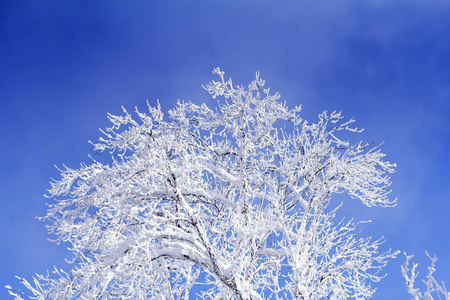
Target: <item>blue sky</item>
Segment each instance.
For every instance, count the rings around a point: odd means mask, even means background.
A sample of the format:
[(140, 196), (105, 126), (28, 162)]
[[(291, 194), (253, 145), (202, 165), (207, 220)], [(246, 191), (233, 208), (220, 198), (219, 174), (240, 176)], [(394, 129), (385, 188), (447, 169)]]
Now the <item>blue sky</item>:
[[(178, 99), (215, 104), (201, 86), (213, 79), (212, 68), (219, 66), (235, 83), (248, 84), (258, 69), (272, 91), (278, 91), (289, 106), (303, 104), (303, 118), (314, 122), (323, 110), (342, 110), (345, 117), (356, 119), (358, 128), (365, 128), (364, 133), (354, 138), (378, 144), (384, 141), (382, 148), (389, 161), (397, 163), (392, 196), (399, 198), (397, 207), (389, 209), (367, 208), (353, 199), (344, 202), (345, 216), (373, 220), (364, 229), (365, 234), (387, 238), (385, 249), (393, 248), (415, 255), (423, 277), (429, 263), (424, 250), (438, 256), (436, 277), (450, 285), (450, 217), (449, 156), (450, 138), (450, 3), (446, 1), (286, 1), (117, 1), (39, 1), (2, 0), (0, 5), (0, 285), (18, 286), (14, 274), (30, 279), (34, 273), (43, 273), (55, 265), (68, 269), (63, 260), (67, 255), (66, 246), (48, 242), (45, 224), (34, 217), (45, 215), (47, 199), (43, 198), (51, 177), (58, 178), (59, 174), (54, 165), (76, 167), (82, 162), (89, 162), (90, 140), (96, 141), (100, 135), (99, 129), (108, 125), (107, 112), (119, 114), (121, 105), (131, 111), (136, 105), (144, 111), (147, 99), (152, 105), (159, 99), (164, 110), (170, 109)], [(400, 273), (401, 257), (384, 269), (389, 275), (379, 284), (374, 299), (409, 299)], [(0, 298), (6, 298), (7, 290), (0, 290)]]

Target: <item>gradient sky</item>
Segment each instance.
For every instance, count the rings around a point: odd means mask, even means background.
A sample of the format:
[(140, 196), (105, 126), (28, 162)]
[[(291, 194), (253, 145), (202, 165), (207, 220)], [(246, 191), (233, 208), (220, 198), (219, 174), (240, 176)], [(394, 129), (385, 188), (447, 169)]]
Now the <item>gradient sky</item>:
[[(0, 8), (0, 286), (9, 285), (19, 288), (15, 274), (29, 279), (35, 273), (42, 273), (56, 266), (68, 269), (63, 257), (69, 257), (66, 246), (49, 242), (44, 223), (34, 217), (45, 215), (48, 199), (44, 198), (51, 177), (60, 178), (54, 165), (77, 168), (81, 162), (88, 162), (91, 146), (87, 140), (96, 141), (100, 135), (99, 129), (108, 126), (107, 113), (120, 114), (122, 105), (131, 111), (137, 106), (143, 111), (147, 100), (154, 105), (158, 98), (165, 112), (179, 99), (216, 104), (200, 86), (215, 78), (210, 71), (218, 66), (237, 84), (249, 84), (258, 69), (272, 91), (278, 91), (290, 107), (302, 104), (304, 118), (313, 122), (323, 110), (342, 110), (344, 116), (357, 119), (356, 126), (366, 130), (355, 138), (381, 145), (389, 160), (399, 165), (393, 177), (392, 198), (398, 197), (398, 206), (389, 209), (367, 208), (353, 199), (345, 199), (343, 214), (358, 219), (372, 219), (372, 223), (364, 227), (364, 234), (386, 238), (384, 249), (394, 248), (415, 255), (423, 278), (429, 263), (424, 250), (438, 256), (436, 278), (450, 284), (450, 158), (450, 2), (429, 0), (378, 1), (195, 1), (99, 1), (1, 0)], [(410, 299), (399, 270), (405, 259), (401, 256), (384, 269), (388, 276), (379, 284), (374, 299)], [(7, 289), (0, 289), (0, 299), (7, 298)]]

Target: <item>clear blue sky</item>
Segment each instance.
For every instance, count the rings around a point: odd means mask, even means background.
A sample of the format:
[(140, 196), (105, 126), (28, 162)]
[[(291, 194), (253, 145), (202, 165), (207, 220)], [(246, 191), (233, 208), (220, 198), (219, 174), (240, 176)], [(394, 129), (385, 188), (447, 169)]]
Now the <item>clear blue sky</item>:
[[(68, 269), (63, 260), (67, 256), (66, 245), (58, 246), (48, 241), (45, 224), (35, 219), (46, 212), (44, 193), (49, 186), (50, 177), (58, 178), (59, 174), (53, 165), (76, 167), (82, 162), (89, 162), (90, 140), (96, 141), (100, 135), (99, 129), (108, 125), (106, 112), (119, 114), (121, 104), (131, 111), (136, 106), (145, 111), (147, 98), (151, 104), (159, 99), (164, 110), (170, 109), (177, 99), (215, 104), (201, 86), (213, 79), (212, 68), (219, 66), (235, 83), (248, 84), (258, 69), (272, 91), (279, 91), (289, 106), (303, 104), (303, 118), (314, 121), (322, 110), (342, 110), (344, 116), (356, 118), (358, 128), (365, 128), (365, 132), (356, 138), (377, 144), (384, 141), (382, 148), (389, 160), (399, 165), (393, 177), (393, 197), (398, 197), (398, 206), (391, 209), (367, 209), (352, 198), (345, 202), (344, 214), (359, 219), (372, 219), (373, 223), (363, 228), (366, 234), (387, 238), (385, 249), (392, 248), (415, 254), (424, 277), (429, 262), (424, 254), (425, 249), (438, 256), (436, 277), (450, 285), (450, 175), (450, 1), (386, 1), (241, 1), (100, 1), (2, 0), (0, 6), (0, 285), (19, 286), (13, 275), (30, 278), (35, 273), (43, 273), (55, 265)], [(399, 269), (404, 260), (401, 256), (386, 268), (387, 278), (379, 284), (374, 299), (409, 299)], [(0, 298), (7, 298), (6, 289), (0, 289)]]

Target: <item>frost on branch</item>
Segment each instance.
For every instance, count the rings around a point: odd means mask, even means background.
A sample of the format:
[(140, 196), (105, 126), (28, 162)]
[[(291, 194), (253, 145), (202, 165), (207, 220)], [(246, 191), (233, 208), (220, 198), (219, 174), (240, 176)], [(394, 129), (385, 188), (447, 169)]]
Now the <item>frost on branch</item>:
[[(58, 269), (51, 276), (36, 276), (33, 286), (23, 279), (30, 296), (39, 299), (187, 299), (192, 296), (207, 299), (321, 299), (368, 298), (375, 292), (370, 283), (381, 280), (380, 270), (395, 253), (379, 251), (382, 241), (358, 236), (358, 223), (335, 218), (340, 203), (332, 203), (334, 194), (345, 193), (369, 206), (392, 206), (396, 203), (388, 198), (391, 174), (395, 165), (384, 160), (384, 154), (362, 142), (353, 144), (339, 137), (341, 132), (361, 132), (352, 127), (353, 120), (344, 121), (340, 112), (322, 112), (317, 123), (309, 123), (299, 118), (300, 107), (290, 109), (279, 100), (279, 94), (272, 94), (258, 74), (255, 80), (246, 87), (233, 85), (231, 80), (225, 80), (223, 71), (215, 69), (220, 78), (204, 87), (215, 98), (220, 98), (216, 108), (180, 101), (165, 120), (160, 107), (149, 107), (149, 115), (136, 110), (137, 120), (124, 109), (124, 116), (107, 115), (112, 123), (98, 143), (93, 143), (95, 150), (113, 156), (110, 164), (94, 161), (77, 169), (65, 168), (59, 181), (52, 182), (50, 196), (55, 200), (44, 219), (48, 222), (47, 228), (57, 242), (66, 241), (71, 245), (73, 268), (68, 274)], [(10, 293), (20, 299), (20, 295), (10, 289)]]
[[(445, 286), (444, 282), (438, 283), (434, 277), (435, 268), (435, 264), (437, 260), (436, 256), (432, 257), (426, 251), (426, 255), (431, 259), (431, 265), (428, 269), (428, 273), (425, 280), (423, 280), (427, 288), (426, 292), (422, 295), (419, 288), (414, 287), (415, 280), (419, 274), (416, 270), (418, 264), (414, 263), (410, 270), (409, 261), (413, 258), (413, 254), (408, 256), (405, 252), (406, 261), (404, 265), (402, 265), (401, 270), (402, 274), (406, 281), (408, 293), (414, 297), (413, 300), (418, 300), (422, 299), (429, 300), (434, 300), (433, 295), (438, 297), (435, 299), (441, 299), (450, 300), (450, 292), (448, 292)], [(440, 298), (442, 294), (444, 298)]]

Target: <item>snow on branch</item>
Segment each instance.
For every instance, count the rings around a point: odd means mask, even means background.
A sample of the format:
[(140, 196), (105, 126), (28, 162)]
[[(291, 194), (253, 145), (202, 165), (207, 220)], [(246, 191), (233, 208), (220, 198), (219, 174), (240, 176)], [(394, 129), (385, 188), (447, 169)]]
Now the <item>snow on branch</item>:
[(437, 299), (442, 299), (441, 294), (445, 300), (450, 300), (450, 292), (446, 288), (444, 282), (439, 283), (434, 277), (435, 265), (437, 260), (436, 256), (431, 257), (427, 252), (425, 252), (431, 261), (431, 265), (428, 269), (428, 273), (426, 276), (426, 280), (423, 280), (427, 288), (423, 295), (420, 291), (420, 288), (415, 287), (415, 281), (419, 274), (417, 271), (418, 264), (414, 262), (412, 266), (409, 265), (410, 261), (413, 257), (413, 255), (408, 255), (404, 254), (406, 258), (405, 263), (401, 266), (401, 270), (402, 274), (406, 281), (407, 290), (409, 294), (413, 296), (413, 300), (418, 300), (422, 299), (429, 300), (433, 300), (437, 295)]

